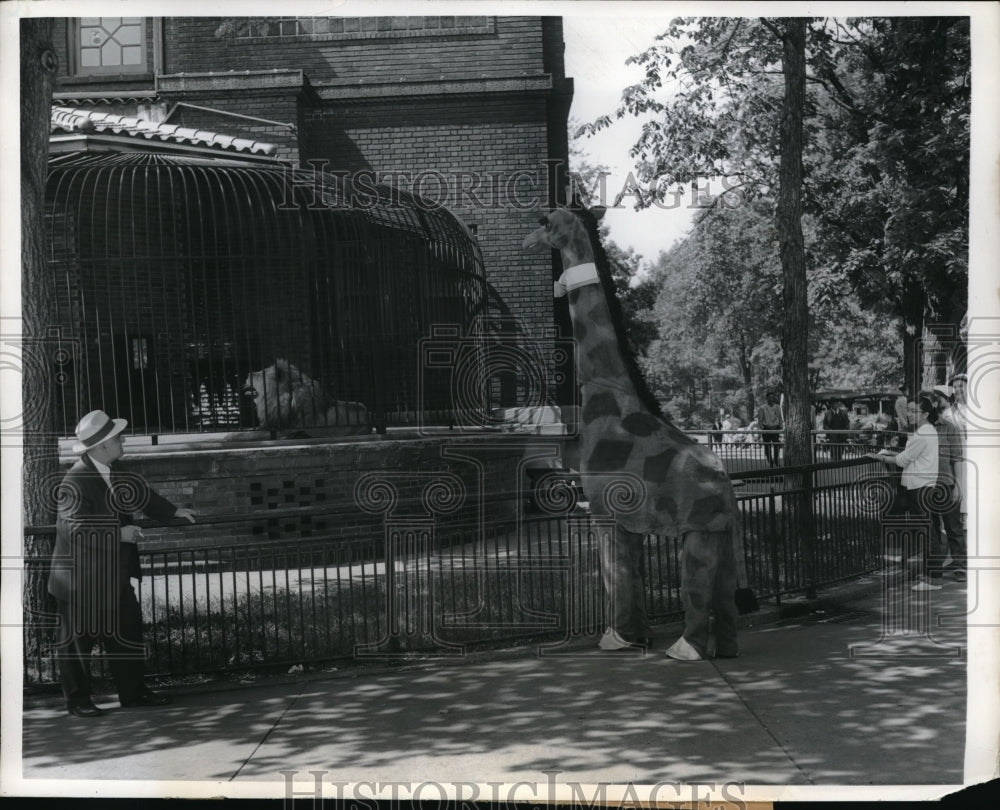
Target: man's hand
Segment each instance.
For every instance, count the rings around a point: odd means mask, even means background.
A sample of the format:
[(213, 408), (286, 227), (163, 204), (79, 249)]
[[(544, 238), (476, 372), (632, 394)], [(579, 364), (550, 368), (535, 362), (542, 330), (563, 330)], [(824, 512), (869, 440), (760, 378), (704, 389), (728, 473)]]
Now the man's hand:
[(122, 527), (121, 528), (121, 538), (122, 542), (135, 543), (143, 536), (141, 531), (138, 526), (132, 525), (127, 525)]
[(194, 510), (187, 508), (178, 508), (175, 513), (174, 517), (188, 520), (189, 523), (196, 523), (196, 513)]

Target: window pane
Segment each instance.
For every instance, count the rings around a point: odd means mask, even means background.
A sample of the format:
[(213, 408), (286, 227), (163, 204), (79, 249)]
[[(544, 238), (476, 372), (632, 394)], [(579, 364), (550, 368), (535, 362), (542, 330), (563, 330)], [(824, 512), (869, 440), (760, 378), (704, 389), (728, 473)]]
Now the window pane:
[(103, 30), (98, 27), (89, 27), (87, 28), (81, 28), (81, 45), (86, 46), (99, 46), (105, 41), (106, 36)]
[(136, 45), (140, 44), (141, 29), (137, 26), (123, 26), (115, 33), (115, 38), (121, 45)]
[(114, 40), (110, 40), (104, 44), (101, 50), (101, 64), (105, 66), (117, 66), (122, 64), (122, 57), (121, 48)]
[(146, 67), (146, 17), (110, 17), (106, 18), (80, 18), (78, 25), (77, 50), (77, 66), (80, 73), (86, 75), (116, 72), (142, 72)]

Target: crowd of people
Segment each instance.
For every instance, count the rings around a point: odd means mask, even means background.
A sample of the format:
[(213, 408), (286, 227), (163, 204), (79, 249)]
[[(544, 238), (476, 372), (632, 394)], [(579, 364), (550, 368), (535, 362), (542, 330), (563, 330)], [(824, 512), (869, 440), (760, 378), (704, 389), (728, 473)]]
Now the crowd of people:
[[(919, 559), (919, 580), (911, 587), (916, 591), (941, 590), (945, 571), (957, 581), (964, 582), (967, 577), (966, 523), (966, 476), (963, 458), (968, 421), (966, 374), (955, 374), (946, 385), (937, 385), (910, 398), (902, 385), (888, 420), (875, 425), (881, 437), (882, 450), (868, 454), (884, 462), (897, 477), (897, 496), (888, 514), (906, 519), (912, 529), (908, 536), (915, 541), (889, 555), (889, 562), (909, 571), (910, 558)], [(739, 418), (721, 408), (712, 425), (708, 441), (714, 445), (760, 439), (769, 466), (779, 466), (781, 439), (785, 424), (784, 413), (776, 394), (769, 391), (754, 420), (742, 432)], [(813, 428), (829, 449), (831, 461), (842, 460), (844, 448), (860, 428), (851, 418), (844, 401), (836, 400), (813, 407)]]

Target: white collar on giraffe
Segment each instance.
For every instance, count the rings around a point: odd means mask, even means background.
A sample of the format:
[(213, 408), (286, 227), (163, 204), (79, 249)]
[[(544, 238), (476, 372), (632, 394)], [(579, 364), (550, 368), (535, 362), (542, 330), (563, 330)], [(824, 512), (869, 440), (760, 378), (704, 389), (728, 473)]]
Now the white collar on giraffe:
[(592, 261), (571, 267), (566, 269), (554, 284), (554, 297), (564, 297), (569, 291), (588, 284), (600, 283), (596, 266)]

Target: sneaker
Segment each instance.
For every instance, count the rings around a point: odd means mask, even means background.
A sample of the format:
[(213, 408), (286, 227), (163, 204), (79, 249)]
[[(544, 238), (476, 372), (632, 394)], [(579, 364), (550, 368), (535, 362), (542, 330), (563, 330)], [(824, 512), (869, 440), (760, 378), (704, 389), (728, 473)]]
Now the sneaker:
[(967, 573), (963, 570), (956, 570), (950, 573), (953, 579), (959, 582), (963, 582), (967, 581)]
[(900, 555), (884, 554), (882, 558), (888, 562), (895, 563), (902, 563), (902, 556)]
[(933, 583), (925, 580), (920, 582), (919, 582), (911, 587), (911, 591), (934, 591), (942, 589), (942, 585)]

